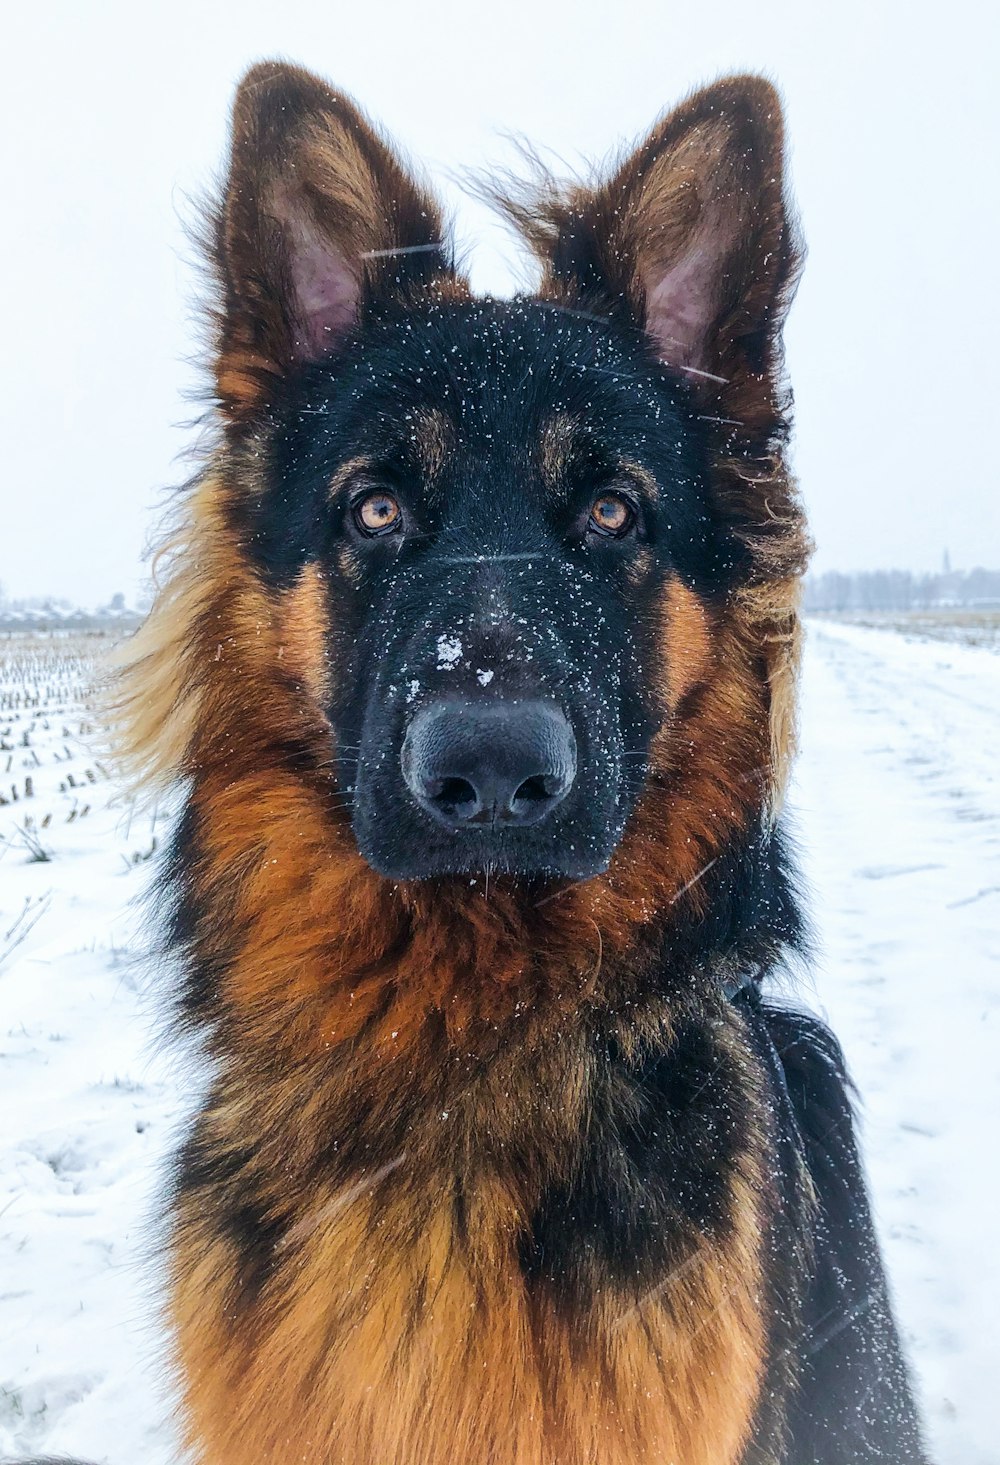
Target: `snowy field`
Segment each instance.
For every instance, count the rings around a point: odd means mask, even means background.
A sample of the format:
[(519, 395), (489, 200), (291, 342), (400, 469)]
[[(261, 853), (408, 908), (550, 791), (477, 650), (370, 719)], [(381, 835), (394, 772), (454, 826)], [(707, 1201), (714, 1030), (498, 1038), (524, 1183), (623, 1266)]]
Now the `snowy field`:
[[(804, 994), (838, 1029), (863, 1096), (863, 1137), (900, 1317), (917, 1370), (937, 1465), (995, 1465), (1000, 1268), (995, 1255), (997, 1120), (1000, 1115), (1000, 654), (826, 621), (811, 627), (804, 683), (804, 752), (791, 804), (814, 910), (818, 955)], [(0, 1271), (0, 1453), (74, 1452), (111, 1465), (166, 1465), (174, 1456), (156, 1322), (156, 1235), (149, 1221), (159, 1170), (192, 1099), (193, 1077), (152, 1046), (155, 990), (165, 976), (142, 965), (142, 935), (131, 907), (153, 865), (158, 824), (123, 801), (89, 741), (79, 643), (50, 643), (45, 656), (0, 637)]]
[(954, 645), (986, 648), (1000, 652), (1000, 609), (975, 608), (965, 606), (889, 611), (855, 611), (832, 616), (833, 620), (879, 629), (898, 631), (910, 640), (941, 641)]

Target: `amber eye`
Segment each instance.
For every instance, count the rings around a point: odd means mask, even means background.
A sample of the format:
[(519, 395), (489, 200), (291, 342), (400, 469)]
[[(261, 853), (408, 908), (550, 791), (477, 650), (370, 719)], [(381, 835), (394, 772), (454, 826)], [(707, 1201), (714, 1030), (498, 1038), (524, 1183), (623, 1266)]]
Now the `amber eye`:
[(622, 537), (633, 524), (635, 516), (631, 506), (620, 495), (608, 493), (597, 498), (591, 508), (588, 529), (593, 532), (609, 537)]
[(367, 536), (374, 537), (393, 532), (402, 526), (402, 513), (399, 503), (392, 495), (380, 492), (372, 492), (367, 494), (354, 504), (353, 509), (355, 522), (360, 531)]

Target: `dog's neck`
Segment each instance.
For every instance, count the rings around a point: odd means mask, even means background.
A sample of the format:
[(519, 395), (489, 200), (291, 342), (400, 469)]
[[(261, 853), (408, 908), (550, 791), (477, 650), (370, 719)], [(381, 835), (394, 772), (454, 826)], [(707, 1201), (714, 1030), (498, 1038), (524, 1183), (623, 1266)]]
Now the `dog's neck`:
[(617, 1018), (706, 997), (769, 965), (800, 935), (780, 834), (762, 817), (679, 885), (675, 897), (644, 910), (629, 885), (630, 868), (592, 881), (541, 886), (507, 877), (487, 883), (458, 876), (398, 885), (374, 875), (356, 852), (347, 826), (332, 826), (313, 789), (292, 777), (276, 792), (271, 774), (265, 803), (246, 782), (195, 787), (181, 822), (168, 872), (174, 897), (172, 941), (186, 950), (188, 977), (183, 1000), (186, 1018), (241, 1054), (283, 1055), (296, 1069), (349, 1043), (386, 1058), (439, 1039), (456, 1052), (501, 1048), (508, 1031), (522, 1048), (529, 1024), (542, 1031), (614, 1024)]

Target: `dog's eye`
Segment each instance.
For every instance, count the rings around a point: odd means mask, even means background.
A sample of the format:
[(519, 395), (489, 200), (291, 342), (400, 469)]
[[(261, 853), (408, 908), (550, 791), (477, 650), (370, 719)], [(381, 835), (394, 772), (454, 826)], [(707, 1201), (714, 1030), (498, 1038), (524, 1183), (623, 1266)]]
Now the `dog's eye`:
[(589, 531), (606, 537), (619, 538), (624, 536), (635, 522), (635, 514), (630, 504), (618, 494), (606, 493), (597, 498), (591, 508), (588, 526)]
[(366, 494), (353, 505), (354, 520), (360, 532), (369, 537), (376, 537), (394, 532), (402, 526), (402, 513), (399, 503), (392, 495), (377, 491)]

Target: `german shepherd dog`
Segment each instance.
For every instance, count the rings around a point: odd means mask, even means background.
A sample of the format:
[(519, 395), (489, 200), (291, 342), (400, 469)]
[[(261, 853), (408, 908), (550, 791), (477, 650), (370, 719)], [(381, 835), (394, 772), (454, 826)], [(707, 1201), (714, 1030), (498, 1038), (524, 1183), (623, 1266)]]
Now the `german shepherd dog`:
[(538, 293), (509, 300), (473, 297), (448, 248), (439, 207), (349, 100), (303, 70), (267, 63), (249, 72), (235, 98), (229, 175), (213, 226), (216, 447), (189, 496), (168, 582), (135, 643), (122, 695), (128, 752), (148, 779), (183, 786), (185, 803), (165, 872), (171, 943), (185, 969), (179, 1012), (210, 1054), (215, 1079), (176, 1164), (169, 1255), (171, 1309), (188, 1447), (200, 1465), (899, 1465), (926, 1460), (870, 1218), (841, 1051), (821, 1022), (776, 1000), (772, 974), (805, 943), (778, 813), (794, 741), (798, 584), (809, 546), (785, 455), (789, 423), (780, 334), (800, 259), (784, 186), (781, 103), (766, 80), (733, 76), (688, 98), (602, 182), (506, 191), (505, 207), (538, 258)]

